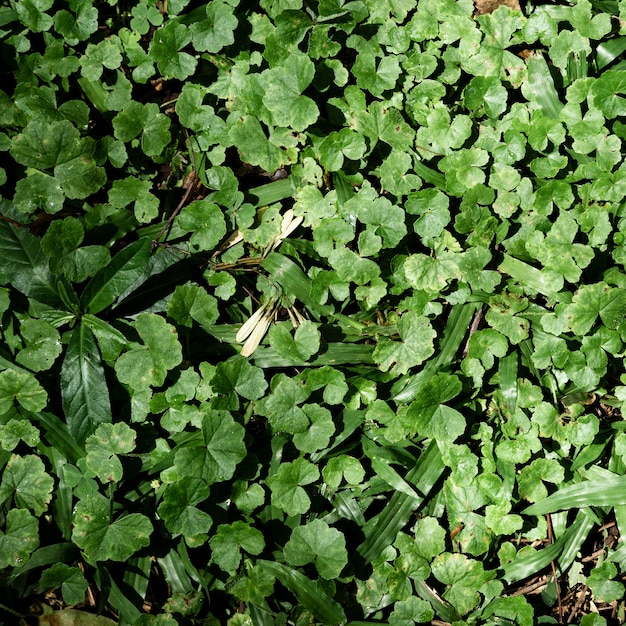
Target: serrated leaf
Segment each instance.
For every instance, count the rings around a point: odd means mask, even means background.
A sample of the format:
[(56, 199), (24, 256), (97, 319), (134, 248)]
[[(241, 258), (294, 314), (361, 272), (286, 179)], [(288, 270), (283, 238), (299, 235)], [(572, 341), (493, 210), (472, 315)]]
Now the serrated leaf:
[(182, 362), (182, 348), (179, 342), (176, 329), (166, 322), (164, 318), (159, 315), (151, 313), (142, 313), (135, 321), (135, 327), (144, 345), (133, 344), (130, 350), (121, 355), (115, 363), (115, 369), (120, 381), (129, 385), (135, 390), (139, 391), (149, 387), (158, 387), (163, 385), (168, 372)]
[(54, 482), (52, 478), (45, 470), (43, 463), (40, 458), (34, 455), (20, 456), (14, 453), (4, 468), (0, 488), (0, 502), (4, 503), (12, 499), (17, 507), (32, 510), (37, 516), (41, 516), (47, 509), (52, 497), (52, 491)]
[(74, 516), (74, 526), (72, 532), (72, 539), (75, 543), (84, 553), (87, 560), (91, 563), (108, 560), (119, 561), (125, 561), (141, 548), (147, 546), (152, 529), (152, 525), (147, 517), (136, 513), (132, 513), (113, 520), (110, 513), (109, 501), (103, 496), (98, 493), (92, 493), (80, 500), (76, 506)]
[(72, 282), (80, 283), (92, 276), (108, 263), (110, 259), (109, 252), (104, 246), (94, 245), (80, 245), (84, 238), (84, 227), (78, 219), (72, 217), (68, 217), (62, 220), (57, 220), (52, 223), (41, 241), (41, 248), (50, 259), (50, 269), (57, 274), (63, 275)]
[(271, 327), (269, 333), (269, 340), (270, 344), (282, 358), (299, 362), (306, 361), (316, 354), (320, 346), (320, 334), (315, 324), (309, 321), (304, 321), (298, 325), (293, 336), (287, 324), (276, 324)]
[(226, 234), (226, 224), (221, 210), (216, 204), (203, 200), (197, 200), (184, 207), (180, 214), (177, 221), (180, 228), (184, 231), (193, 233), (190, 239), (191, 246), (197, 251), (203, 250), (212, 251)]
[(69, 566), (64, 563), (57, 563), (43, 571), (38, 583), (37, 588), (39, 592), (51, 591), (61, 587), (62, 596), (65, 602), (70, 605), (75, 605), (81, 603), (84, 599), (89, 584), (79, 568)]
[(233, 11), (233, 6), (220, 0), (206, 4), (206, 19), (194, 22), (190, 27), (194, 48), (199, 51), (206, 51), (212, 53), (217, 53), (223, 48), (234, 43), (234, 31), (238, 24), (238, 20)]
[(91, 330), (82, 322), (71, 334), (61, 370), (61, 391), (63, 407), (70, 432), (79, 444), (83, 443), (87, 437), (94, 433), (99, 424), (111, 422), (112, 418), (108, 387), (97, 344)]
[(158, 105), (154, 103), (149, 103), (145, 105), (133, 100), (118, 113), (113, 120), (114, 136), (124, 142), (128, 142), (141, 135), (141, 146), (147, 156), (157, 156), (161, 154), (165, 147), (171, 141), (170, 126), (170, 119), (159, 111)]
[(449, 374), (439, 373), (427, 381), (419, 389), (417, 399), (410, 405), (402, 424), (412, 432), (418, 432), (423, 436), (431, 438), (437, 441), (454, 441), (464, 432), (466, 424), (462, 414), (445, 403), (457, 396), (461, 390), (461, 384), (459, 378)]
[(26, 562), (31, 554), (39, 545), (38, 520), (27, 511), (23, 509), (11, 509), (6, 516), (6, 522), (4, 531), (0, 531), (0, 567), (5, 568), (10, 566), (16, 567)]
[(185, 538), (185, 542), (191, 547), (201, 546), (208, 538), (207, 534), (212, 525), (212, 519), (206, 512), (199, 509), (196, 505), (208, 499), (210, 491), (207, 483), (200, 478), (188, 477), (186, 479), (168, 486), (163, 496), (163, 500), (158, 508), (159, 515), (165, 523), (168, 530), (175, 536), (181, 535)]
[(216, 533), (210, 540), (213, 561), (218, 564), (220, 568), (232, 575), (236, 573), (241, 562), (243, 550), (249, 554), (257, 555), (261, 553), (265, 546), (263, 535), (259, 530), (242, 521), (237, 521), (231, 524), (223, 524), (219, 526)]
[(122, 466), (118, 456), (132, 451), (135, 447), (136, 432), (124, 423), (111, 424), (107, 423), (100, 423), (94, 434), (89, 436), (85, 442), (85, 448), (87, 453), (86, 462), (87, 467), (103, 482), (119, 482), (122, 478)]
[(292, 53), (287, 58), (282, 66), (268, 71), (263, 75), (266, 80), (265, 93), (263, 97), (263, 103), (271, 113), (275, 125), (302, 131), (314, 123), (319, 115), (318, 107), (312, 99), (301, 94), (312, 81), (315, 71), (314, 63), (305, 55), (298, 53)]
[(183, 447), (176, 453), (175, 462), (178, 471), (181, 475), (201, 478), (206, 481), (209, 485), (232, 478), (236, 468), (246, 455), (246, 447), (244, 441), (244, 428), (226, 411), (208, 410), (203, 417), (202, 426), (204, 445), (195, 445)]
[(39, 172), (35, 172), (30, 175), (19, 180), (16, 185), (14, 201), (16, 206), (20, 212), (27, 216), (30, 215), (40, 208), (50, 214), (54, 214), (62, 210), (64, 204), (65, 196), (59, 182), (55, 177)]
[(33, 375), (24, 371), (20, 371), (13, 369), (8, 369), (0, 372), (0, 415), (5, 413), (11, 409), (16, 401), (21, 406), (28, 411), (37, 412), (42, 411), (46, 406), (48, 402), (48, 395), (44, 388), (40, 385)]
[(43, 320), (31, 319), (25, 319), (20, 328), (21, 334), (25, 342), (24, 348), (20, 351), (16, 357), (17, 362), (33, 371), (44, 371), (52, 367), (53, 363), (62, 351), (62, 347), (58, 331), (50, 324)]
[(292, 462), (283, 463), (279, 466), (278, 471), (267, 479), (267, 483), (270, 488), (272, 503), (283, 510), (289, 515), (305, 514), (309, 509), (311, 504), (310, 499), (303, 487), (313, 482), (319, 478), (319, 471), (316, 466), (303, 458), (299, 458)]
[(161, 74), (166, 78), (173, 78), (182, 81), (194, 73), (198, 62), (195, 57), (181, 50), (192, 40), (192, 35), (186, 25), (171, 20), (157, 30), (154, 34), (149, 49), (150, 56), (157, 66)]
[(122, 208), (132, 204), (135, 216), (140, 223), (147, 223), (154, 219), (158, 214), (159, 202), (158, 198), (151, 193), (152, 185), (150, 181), (143, 180), (133, 177), (127, 177), (127, 178), (114, 181), (108, 195), (110, 204), (117, 208)]
[(406, 373), (410, 368), (420, 364), (433, 354), (434, 350), (433, 342), (436, 334), (429, 320), (410, 310), (398, 320), (397, 327), (401, 342), (391, 340), (381, 337), (374, 350), (373, 357), (375, 361), (383, 371), (391, 371), (394, 375)]
[(293, 531), (283, 550), (288, 563), (298, 566), (313, 562), (320, 576), (328, 580), (338, 578), (348, 561), (348, 555), (343, 534), (336, 529), (329, 527), (323, 520), (315, 519), (302, 526), (298, 526)]
[(245, 357), (235, 356), (218, 364), (211, 382), (214, 391), (218, 398), (215, 405), (219, 408), (226, 408), (237, 409), (239, 405), (238, 395), (251, 401), (261, 398), (267, 388), (267, 382), (261, 369), (252, 365)]

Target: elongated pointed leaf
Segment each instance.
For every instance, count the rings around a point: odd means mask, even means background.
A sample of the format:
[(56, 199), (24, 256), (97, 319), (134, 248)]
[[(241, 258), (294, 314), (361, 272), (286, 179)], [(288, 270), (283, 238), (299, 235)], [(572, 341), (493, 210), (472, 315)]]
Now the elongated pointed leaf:
[(85, 324), (81, 324), (72, 333), (66, 353), (61, 372), (61, 391), (63, 407), (70, 432), (79, 444), (83, 444), (86, 438), (94, 432), (99, 424), (113, 421), (108, 389), (98, 347), (92, 332)]
[(586, 528), (587, 532), (591, 527), (588, 516), (583, 512), (579, 512), (574, 522), (554, 543), (539, 551), (522, 556), (503, 566), (504, 579), (511, 583), (516, 582), (532, 576), (536, 574), (548, 566), (552, 561), (557, 560), (559, 556), (580, 533)]
[(150, 256), (150, 241), (144, 238), (126, 247), (116, 254), (110, 262), (95, 275), (87, 285), (80, 298), (81, 310), (96, 314), (112, 304), (131, 285), (141, 276)]
[(344, 623), (346, 619), (345, 613), (339, 604), (323, 592), (321, 588), (301, 573), (280, 563), (261, 560), (256, 564), (276, 578), (297, 597), (300, 603), (314, 614), (317, 619), (328, 626), (334, 626)]
[(317, 304), (310, 296), (311, 282), (304, 272), (289, 258), (276, 252), (272, 252), (263, 260), (262, 267), (270, 273), (287, 295), (294, 296), (307, 307), (312, 314), (318, 319), (322, 315), (328, 314), (330, 307)]
[(18, 228), (2, 220), (0, 224), (0, 270), (0, 284), (10, 284), (27, 296), (46, 304), (57, 307), (61, 302), (56, 287), (56, 279), (49, 269), (48, 258), (41, 250), (40, 239), (34, 236), (26, 228)]
[(523, 513), (529, 515), (542, 515), (561, 510), (594, 506), (613, 506), (626, 504), (626, 475), (602, 480), (588, 480), (562, 488), (547, 498), (526, 508)]
[(443, 473), (445, 467), (437, 443), (433, 441), (421, 456), (413, 469), (407, 473), (405, 479), (408, 484), (413, 486), (418, 493), (423, 495), (418, 499), (407, 495), (399, 490), (394, 493), (383, 511), (369, 522), (364, 529), (366, 539), (357, 550), (367, 563), (379, 556), (384, 548), (392, 544), (398, 532), (408, 521), (412, 513), (421, 505)]
[(559, 119), (559, 114), (563, 106), (554, 85), (554, 81), (549, 68), (544, 58), (539, 54), (535, 54), (528, 59), (528, 80), (522, 88), (523, 93), (530, 101), (535, 103), (542, 111), (545, 116), (555, 119)]

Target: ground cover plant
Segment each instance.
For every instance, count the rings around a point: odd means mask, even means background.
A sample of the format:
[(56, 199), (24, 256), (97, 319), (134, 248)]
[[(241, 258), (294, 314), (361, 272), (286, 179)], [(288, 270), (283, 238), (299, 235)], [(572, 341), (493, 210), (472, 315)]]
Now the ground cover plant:
[(0, 467), (0, 619), (6, 623), (83, 623), (174, 624), (518, 624), (573, 622), (589, 626), (624, 622), (626, 455), (624, 345), (626, 338), (626, 167), (622, 156), (626, 114), (626, 4), (607, 1), (475, 7), (471, 0), (212, 0), (108, 0), (13, 0), (0, 6), (0, 152)]

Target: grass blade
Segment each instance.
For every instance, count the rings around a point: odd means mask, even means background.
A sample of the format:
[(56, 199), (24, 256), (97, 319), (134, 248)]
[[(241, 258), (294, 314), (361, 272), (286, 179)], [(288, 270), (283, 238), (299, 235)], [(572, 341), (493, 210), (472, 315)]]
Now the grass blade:
[(263, 261), (261, 265), (276, 281), (282, 288), (287, 295), (293, 296), (303, 303), (318, 320), (323, 315), (327, 315), (331, 311), (330, 307), (320, 305), (310, 297), (311, 281), (295, 262), (285, 256), (275, 252), (271, 252)]
[(398, 491), (394, 492), (387, 505), (381, 513), (370, 520), (363, 529), (366, 537), (358, 551), (366, 562), (370, 562), (380, 555), (381, 551), (395, 540), (397, 533), (408, 521), (411, 515), (424, 501), (443, 473), (445, 467), (437, 443), (433, 440), (419, 458), (415, 467), (406, 474), (405, 479), (422, 496), (417, 499)]
[(517, 407), (518, 391), (518, 383), (517, 379), (518, 369), (518, 353), (515, 350), (500, 360), (498, 369), (500, 384), (500, 390), (505, 403), (505, 407), (510, 416), (514, 415)]
[(560, 538), (552, 544), (534, 553), (524, 555), (503, 566), (502, 569), (504, 579), (511, 583), (517, 582), (536, 574), (548, 566), (553, 561), (557, 560), (562, 552), (587, 524), (588, 518), (583, 512), (579, 512), (574, 522)]
[(429, 362), (422, 371), (414, 376), (401, 379), (394, 384), (391, 391), (392, 400), (397, 403), (409, 403), (415, 398), (417, 392), (424, 382), (434, 375), (439, 368), (449, 365), (453, 360), (468, 332), (472, 319), (481, 303), (455, 304), (449, 314), (442, 337), (437, 357)]
[(523, 88), (524, 95), (539, 107), (546, 117), (557, 119), (564, 105), (560, 100), (558, 94), (554, 85), (554, 81), (546, 61), (540, 53), (536, 53), (527, 60), (528, 74), (528, 79)]
[(599, 70), (607, 66), (620, 57), (626, 50), (626, 37), (622, 36), (608, 40), (599, 44), (596, 49), (596, 63)]
[(602, 480), (588, 480), (561, 488), (547, 498), (526, 508), (523, 513), (527, 515), (543, 515), (561, 510), (594, 506), (613, 506), (626, 504), (626, 475)]
[(281, 563), (261, 560), (256, 564), (278, 580), (297, 597), (300, 603), (314, 614), (316, 618), (326, 625), (333, 626), (341, 624), (347, 620), (342, 608), (337, 602), (325, 594), (315, 583), (299, 572)]

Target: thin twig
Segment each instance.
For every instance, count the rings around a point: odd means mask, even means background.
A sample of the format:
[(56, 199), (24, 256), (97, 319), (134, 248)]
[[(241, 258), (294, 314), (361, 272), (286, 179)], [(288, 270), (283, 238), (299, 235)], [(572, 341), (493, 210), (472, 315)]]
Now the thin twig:
[(584, 588), (582, 590), (578, 595), (577, 599), (568, 618), (567, 623), (572, 623), (572, 622), (579, 610), (583, 602), (586, 595), (589, 586), (585, 584)]
[(182, 128), (185, 134), (187, 146), (192, 160), (192, 176), (189, 184), (182, 198), (170, 216), (165, 222), (159, 233), (152, 243), (152, 250), (154, 251), (159, 244), (161, 238), (164, 234), (171, 226), (175, 218), (186, 204), (190, 196), (196, 185), (197, 175), (197, 170), (194, 153), (191, 145), (191, 141), (186, 129)]
[(475, 312), (470, 326), (467, 340), (464, 347), (462, 355), (464, 359), (467, 356), (469, 348), (469, 344), (471, 337), (478, 329), (482, 320), (483, 314), (482, 307)]

